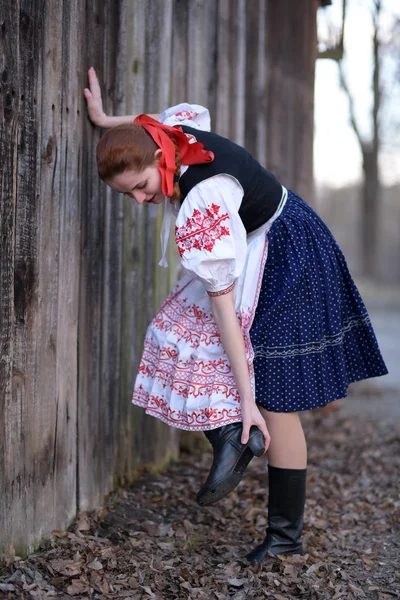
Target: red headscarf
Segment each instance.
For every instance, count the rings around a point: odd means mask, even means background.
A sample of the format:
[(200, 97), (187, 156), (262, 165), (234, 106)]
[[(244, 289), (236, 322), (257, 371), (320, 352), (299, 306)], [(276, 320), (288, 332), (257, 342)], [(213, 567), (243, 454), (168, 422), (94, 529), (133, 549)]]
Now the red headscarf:
[(189, 139), (182, 130), (182, 127), (172, 127), (163, 124), (145, 114), (141, 114), (134, 119), (134, 123), (139, 125), (147, 131), (157, 145), (162, 151), (162, 156), (159, 164), (159, 168), (162, 178), (162, 191), (166, 197), (172, 197), (174, 184), (174, 176), (176, 168), (175, 159), (175, 146), (171, 139), (174, 139), (177, 143), (182, 163), (186, 165), (201, 164), (214, 161), (214, 154), (210, 151), (204, 150), (204, 145), (200, 142), (190, 143)]

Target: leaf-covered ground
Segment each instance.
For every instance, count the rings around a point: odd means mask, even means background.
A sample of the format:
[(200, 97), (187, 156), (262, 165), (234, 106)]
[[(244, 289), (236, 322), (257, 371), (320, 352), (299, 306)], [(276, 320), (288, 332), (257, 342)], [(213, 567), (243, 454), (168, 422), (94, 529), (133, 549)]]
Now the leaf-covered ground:
[(133, 488), (118, 493), (101, 513), (81, 514), (68, 532), (55, 532), (49, 545), (23, 561), (7, 559), (0, 568), (0, 598), (37, 598), (205, 600), (318, 599), (350, 600), (354, 598), (380, 600), (400, 597), (400, 504), (398, 487), (400, 468), (400, 424), (370, 422), (364, 419), (345, 419), (339, 410), (306, 413), (303, 418), (309, 446), (308, 493), (305, 516), (304, 544), (306, 555), (267, 561), (258, 566), (242, 567), (243, 556), (265, 535), (266, 519), (267, 465), (265, 459), (254, 459), (238, 489), (214, 507), (202, 508), (195, 503), (195, 494), (208, 471), (212, 455), (184, 456), (161, 475), (144, 474)]

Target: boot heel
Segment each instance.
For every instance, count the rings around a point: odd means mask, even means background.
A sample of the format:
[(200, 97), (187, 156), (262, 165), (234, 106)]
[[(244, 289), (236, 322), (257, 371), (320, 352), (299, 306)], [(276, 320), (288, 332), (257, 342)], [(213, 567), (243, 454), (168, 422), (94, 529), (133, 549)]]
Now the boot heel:
[(251, 449), (255, 456), (260, 457), (264, 454), (265, 450), (264, 439), (262, 432), (256, 427), (256, 431), (250, 432), (250, 438), (248, 444), (249, 448)]

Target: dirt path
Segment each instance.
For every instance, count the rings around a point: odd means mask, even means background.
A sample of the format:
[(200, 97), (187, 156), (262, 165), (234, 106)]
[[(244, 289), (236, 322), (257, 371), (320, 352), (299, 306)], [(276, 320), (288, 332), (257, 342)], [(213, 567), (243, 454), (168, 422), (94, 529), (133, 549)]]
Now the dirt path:
[(305, 516), (306, 523), (304, 535), (305, 556), (288, 558), (277, 562), (270, 560), (256, 567), (244, 568), (238, 563), (255, 542), (263, 538), (266, 522), (266, 463), (264, 459), (254, 460), (244, 480), (235, 492), (214, 507), (200, 508), (195, 502), (195, 493), (207, 473), (211, 456), (185, 456), (160, 477), (144, 474), (133, 489), (120, 493), (102, 514), (82, 515), (69, 532), (56, 532), (51, 544), (26, 560), (3, 565), (0, 571), (0, 598), (114, 598), (179, 600), (188, 599), (222, 600), (226, 598), (256, 600), (268, 598), (279, 600), (295, 598), (349, 600), (353, 598), (381, 600), (400, 597), (400, 506), (398, 488), (400, 465), (400, 425), (345, 418), (338, 410), (303, 415), (309, 444), (308, 497)]

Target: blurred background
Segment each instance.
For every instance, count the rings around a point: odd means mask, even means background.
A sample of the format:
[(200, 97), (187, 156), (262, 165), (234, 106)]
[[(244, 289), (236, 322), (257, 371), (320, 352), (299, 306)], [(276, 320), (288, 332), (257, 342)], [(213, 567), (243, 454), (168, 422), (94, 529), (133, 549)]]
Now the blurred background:
[(319, 11), (317, 17), (318, 29), (319, 57), (316, 61), (314, 163), (317, 208), (332, 229), (347, 258), (353, 275), (369, 277), (386, 284), (398, 284), (400, 280), (400, 204), (399, 200), (400, 188), (400, 4), (395, 0), (333, 0), (332, 4)]
[(400, 353), (400, 69), (400, 4), (395, 0), (335, 0), (317, 12), (318, 48), (315, 77), (314, 146), (315, 207), (333, 232), (344, 253), (370, 314), (389, 372), (387, 376), (351, 386), (352, 402), (342, 402), (341, 411), (349, 416), (363, 414), (377, 419), (386, 418), (400, 419), (400, 372), (398, 368)]

